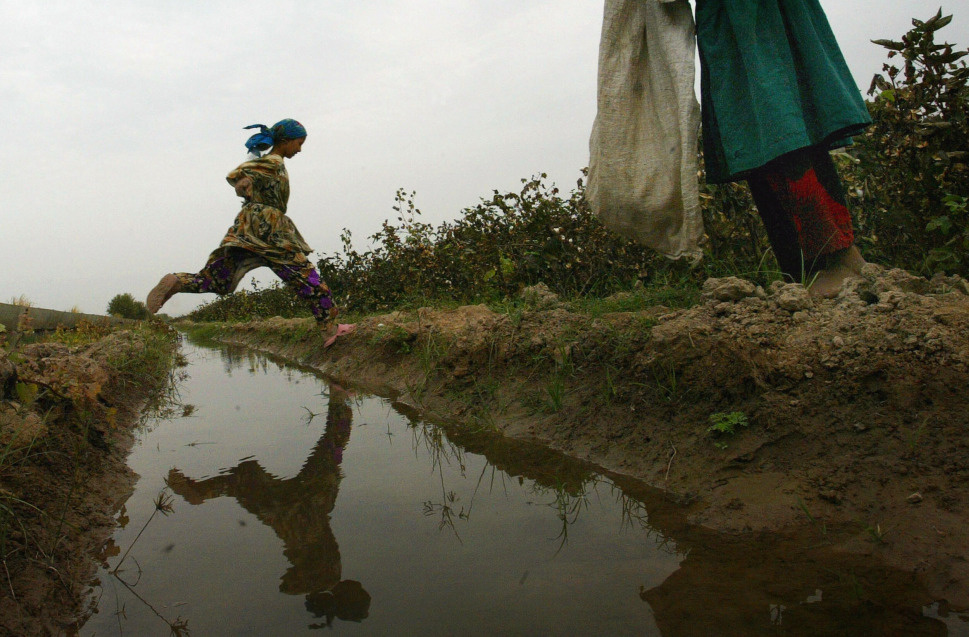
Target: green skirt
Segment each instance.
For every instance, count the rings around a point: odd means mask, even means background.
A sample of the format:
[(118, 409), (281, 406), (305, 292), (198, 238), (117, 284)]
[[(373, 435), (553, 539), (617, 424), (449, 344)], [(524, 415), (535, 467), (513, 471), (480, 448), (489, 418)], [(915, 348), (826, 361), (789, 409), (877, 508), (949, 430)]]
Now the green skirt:
[(832, 148), (849, 144), (851, 136), (858, 133), (871, 122), (864, 100), (849, 71), (818, 0), (696, 0), (697, 40), (701, 63), (701, 99), (703, 143), (708, 183), (721, 183), (745, 178), (743, 174), (793, 150), (821, 144)]

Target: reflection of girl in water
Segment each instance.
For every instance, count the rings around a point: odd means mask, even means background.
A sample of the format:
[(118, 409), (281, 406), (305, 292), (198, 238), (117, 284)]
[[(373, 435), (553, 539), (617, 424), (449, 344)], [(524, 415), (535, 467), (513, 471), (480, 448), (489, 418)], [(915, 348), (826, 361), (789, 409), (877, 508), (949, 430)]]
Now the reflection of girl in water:
[(172, 468), (167, 481), (173, 491), (195, 506), (215, 497), (226, 496), (235, 498), (241, 506), (271, 528), (284, 543), (284, 554), (292, 565), (281, 578), (280, 591), (291, 595), (306, 595), (306, 608), (317, 617), (326, 617), (326, 626), (335, 618), (359, 622), (366, 618), (369, 610), (370, 596), (357, 581), (340, 579), (342, 570), (339, 548), (330, 526), (330, 515), (334, 507), (341, 478), (340, 464), (350, 435), (352, 412), (346, 391), (338, 385), (331, 383), (325, 430), (298, 474), (290, 479), (278, 479), (264, 470), (256, 460), (248, 460), (220, 475), (197, 482)]

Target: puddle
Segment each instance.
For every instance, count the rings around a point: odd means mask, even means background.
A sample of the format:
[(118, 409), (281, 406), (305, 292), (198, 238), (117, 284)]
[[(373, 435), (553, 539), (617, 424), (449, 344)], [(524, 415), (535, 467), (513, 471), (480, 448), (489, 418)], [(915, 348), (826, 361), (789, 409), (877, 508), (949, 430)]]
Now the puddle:
[(822, 558), (800, 538), (728, 540), (686, 525), (681, 510), (642, 485), (534, 446), (492, 436), (450, 432), (423, 422), (388, 399), (354, 393), (314, 375), (244, 350), (184, 345), (189, 375), (180, 388), (183, 415), (148, 424), (128, 460), (141, 478), (119, 517), (122, 525), (108, 545), (96, 595), (97, 612), (82, 628), (81, 635), (164, 635), (187, 628), (194, 635), (296, 635), (323, 628), (364, 635), (782, 635), (859, 634), (960, 635), (969, 623), (911, 587), (909, 578), (858, 558)]

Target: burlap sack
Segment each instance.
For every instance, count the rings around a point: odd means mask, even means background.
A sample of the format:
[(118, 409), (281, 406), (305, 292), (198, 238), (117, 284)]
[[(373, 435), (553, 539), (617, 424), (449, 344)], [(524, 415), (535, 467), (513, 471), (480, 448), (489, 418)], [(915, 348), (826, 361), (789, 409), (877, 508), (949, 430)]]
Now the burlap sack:
[(703, 229), (698, 196), (697, 136), (700, 113), (694, 90), (695, 27), (690, 6), (686, 0), (606, 0), (599, 55), (598, 86), (598, 110), (590, 141), (590, 163), (586, 196), (592, 209), (608, 228), (673, 258), (699, 258)]

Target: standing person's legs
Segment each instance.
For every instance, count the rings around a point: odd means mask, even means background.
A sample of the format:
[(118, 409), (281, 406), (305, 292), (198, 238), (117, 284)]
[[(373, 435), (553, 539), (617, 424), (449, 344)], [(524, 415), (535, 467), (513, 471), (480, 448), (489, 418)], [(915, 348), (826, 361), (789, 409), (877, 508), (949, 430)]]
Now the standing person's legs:
[(763, 222), (770, 244), (782, 273), (791, 280), (800, 281), (805, 278), (808, 265), (804, 260), (798, 238), (798, 232), (792, 217), (787, 209), (778, 198), (774, 190), (768, 184), (766, 180), (752, 174), (748, 179), (748, 184), (759, 214)]
[(854, 243), (853, 228), (842, 185), (829, 153), (824, 148), (808, 147), (785, 155), (750, 173), (748, 182), (782, 272), (798, 282), (817, 272), (811, 292), (823, 296), (832, 296), (845, 278), (859, 271), (864, 262)]

